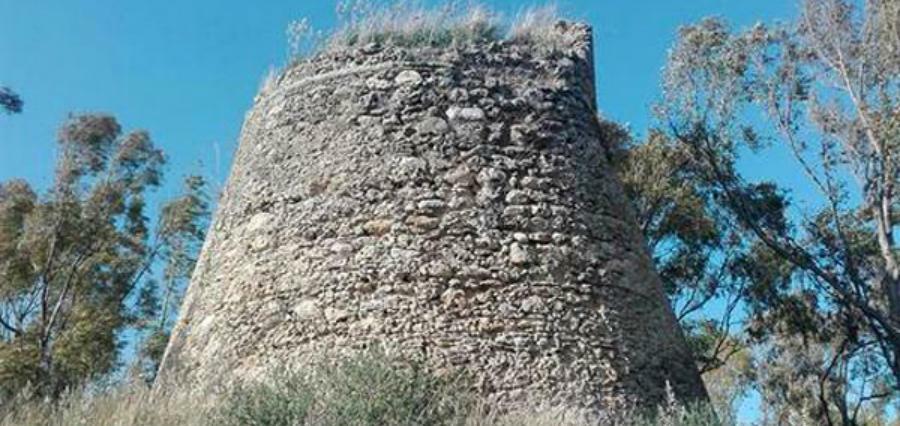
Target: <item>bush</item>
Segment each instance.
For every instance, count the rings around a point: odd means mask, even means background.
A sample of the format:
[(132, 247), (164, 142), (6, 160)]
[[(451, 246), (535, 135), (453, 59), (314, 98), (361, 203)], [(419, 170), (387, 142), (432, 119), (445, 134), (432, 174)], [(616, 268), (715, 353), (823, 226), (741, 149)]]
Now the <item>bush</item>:
[(286, 375), (282, 377), (277, 377), (273, 384), (258, 384), (251, 386), (237, 386), (220, 406), (218, 414), (214, 418), (213, 423), (221, 426), (261, 426), (294, 425), (303, 423), (307, 418), (314, 399), (315, 391), (298, 375)]
[(687, 406), (671, 403), (653, 415), (645, 416), (634, 422), (634, 426), (729, 426), (729, 422), (721, 420), (717, 414), (711, 406), (706, 404), (689, 405)]
[(411, 426), (580, 426), (613, 424), (627, 426), (726, 426), (708, 406), (684, 407), (671, 398), (651, 416), (637, 415), (633, 412), (612, 414), (596, 420), (583, 410), (533, 405), (515, 412), (501, 412), (466, 391), (466, 380), (460, 376), (437, 377), (424, 371), (418, 363), (402, 363), (378, 353), (369, 353), (331, 363), (317, 362), (305, 369), (273, 374), (260, 381), (236, 386), (219, 398), (182, 384), (154, 393), (140, 382), (112, 388), (87, 388), (77, 392), (67, 392), (56, 402), (24, 398), (10, 401), (0, 407), (0, 426), (66, 426), (70, 425), (125, 426), (265, 426), (335, 425), (364, 426), (388, 425)]
[(310, 369), (313, 373), (296, 371), (278, 375), (272, 380), (238, 387), (225, 399), (215, 423), (222, 426), (242, 425), (265, 426), (309, 424), (322, 425), (437, 425), (462, 424), (469, 410), (469, 400), (459, 378), (441, 378), (425, 373), (419, 364), (398, 365), (380, 354), (370, 353), (344, 360), (332, 366), (321, 363)]

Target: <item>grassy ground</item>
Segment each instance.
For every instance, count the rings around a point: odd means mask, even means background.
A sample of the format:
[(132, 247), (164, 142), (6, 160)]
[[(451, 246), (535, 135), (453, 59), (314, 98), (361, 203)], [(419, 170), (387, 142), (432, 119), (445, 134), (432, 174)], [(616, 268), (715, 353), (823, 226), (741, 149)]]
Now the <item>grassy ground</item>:
[[(464, 390), (463, 379), (431, 376), (413, 365), (399, 366), (380, 356), (365, 355), (345, 361), (331, 368), (311, 368), (312, 373), (280, 373), (256, 384), (239, 386), (218, 397), (201, 394), (183, 386), (170, 389), (165, 394), (153, 393), (144, 385), (120, 386), (104, 390), (86, 390), (70, 393), (53, 403), (25, 398), (9, 403), (0, 414), (0, 426), (59, 425), (135, 426), (140, 425), (191, 426), (368, 425), (551, 426), (564, 425), (577, 426), (599, 423), (575, 411), (550, 408), (500, 414), (485, 405)], [(670, 402), (655, 418), (621, 414), (599, 421), (603, 424), (646, 426), (688, 426), (723, 425), (709, 409), (686, 409)]]

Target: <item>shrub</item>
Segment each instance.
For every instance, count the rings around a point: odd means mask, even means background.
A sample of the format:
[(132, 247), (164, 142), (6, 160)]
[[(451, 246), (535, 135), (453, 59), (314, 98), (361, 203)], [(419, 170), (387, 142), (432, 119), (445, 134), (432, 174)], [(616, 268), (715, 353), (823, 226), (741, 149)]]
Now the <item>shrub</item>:
[(637, 415), (633, 412), (617, 413), (596, 420), (583, 410), (559, 407), (543, 407), (536, 404), (514, 412), (501, 412), (485, 402), (480, 402), (466, 390), (466, 380), (460, 376), (439, 377), (424, 371), (420, 364), (399, 362), (378, 353), (368, 353), (331, 363), (315, 362), (306, 369), (273, 374), (257, 382), (250, 382), (234, 387), (219, 397), (179, 383), (164, 391), (153, 392), (140, 382), (109, 388), (89, 388), (66, 393), (56, 402), (23, 398), (7, 402), (0, 410), (0, 426), (58, 426), (81, 425), (114, 426), (269, 426), (331, 425), (370, 426), (382, 425), (417, 426), (579, 426), (612, 424), (626, 426), (726, 426), (707, 405), (684, 407), (671, 398), (651, 416)]
[(307, 418), (312, 404), (315, 398), (315, 391), (301, 376), (294, 374), (285, 374), (275, 378), (271, 383), (260, 383), (249, 386), (239, 386), (234, 389), (219, 407), (218, 412), (214, 418), (213, 423), (221, 426), (262, 426), (295, 425), (303, 423)]
[(443, 378), (425, 373), (418, 363), (399, 365), (379, 353), (369, 353), (339, 361), (335, 366), (320, 362), (308, 371), (296, 371), (275, 375), (263, 382), (237, 387), (222, 404), (215, 423), (223, 426), (242, 425), (265, 426), (306, 424), (325, 425), (438, 425), (461, 424), (469, 410), (469, 401), (458, 377)]

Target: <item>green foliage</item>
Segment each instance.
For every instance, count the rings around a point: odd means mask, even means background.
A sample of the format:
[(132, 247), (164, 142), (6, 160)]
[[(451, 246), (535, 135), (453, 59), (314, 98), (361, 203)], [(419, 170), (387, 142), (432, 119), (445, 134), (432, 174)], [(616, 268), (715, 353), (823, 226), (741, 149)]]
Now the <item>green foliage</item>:
[[(897, 205), (896, 188), (900, 164), (896, 160), (900, 74), (897, 2), (874, 0), (859, 3), (840, 0), (805, 0), (797, 22), (772, 28), (759, 24), (743, 32), (733, 32), (723, 20), (707, 19), (681, 29), (664, 71), (664, 95), (658, 109), (662, 137), (685, 156), (689, 169), (700, 171), (691, 184), (715, 195), (708, 199), (738, 231), (741, 254), (729, 265), (729, 279), (743, 282), (739, 302), (746, 310), (741, 323), (761, 375), (754, 378), (762, 396), (765, 421), (856, 424), (874, 407), (897, 398), (900, 378), (900, 266), (894, 233)], [(793, 209), (784, 192), (770, 183), (747, 182), (734, 168), (741, 155), (752, 155), (774, 147), (789, 152), (816, 195), (801, 210)]]
[(141, 377), (146, 383), (152, 383), (155, 379), (167, 346), (172, 330), (168, 327), (161, 327), (156, 325), (150, 327), (140, 344), (134, 367), (136, 371), (133, 372)]
[(42, 372), (39, 362), (40, 358), (40, 351), (39, 346), (33, 335), (22, 336), (16, 344), (4, 343), (0, 344), (0, 357), (3, 361), (0, 365), (0, 379), (2, 395), (4, 400), (8, 399), (28, 388), (31, 384), (40, 380)]
[(733, 423), (720, 420), (708, 406), (682, 406), (672, 397), (650, 416), (640, 416), (631, 412), (609, 413), (601, 419), (592, 418), (579, 410), (531, 406), (511, 411), (501, 411), (477, 399), (457, 377), (436, 377), (413, 364), (393, 362), (377, 352), (352, 357), (341, 362), (313, 363), (307, 371), (279, 372), (252, 383), (230, 389), (223, 395), (199, 391), (189, 385), (170, 383), (164, 391), (152, 391), (141, 383), (133, 383), (110, 388), (93, 387), (70, 390), (54, 400), (22, 398), (0, 408), (0, 426), (112, 425), (125, 426), (151, 425), (156, 426), (248, 426), (351, 425), (356, 426), (407, 425), (526, 426), (584, 426), (602, 424), (629, 426), (725, 426)]
[[(737, 310), (754, 278), (740, 265), (755, 264), (761, 253), (754, 251), (756, 237), (734, 224), (738, 222), (733, 213), (722, 206), (722, 195), (710, 179), (708, 169), (694, 158), (689, 149), (660, 131), (651, 131), (647, 138), (639, 144), (632, 144), (623, 130), (606, 123), (607, 140), (621, 140), (615, 161), (626, 192), (633, 202), (637, 218), (674, 311), (685, 332), (701, 372), (706, 373), (722, 367), (747, 345), (739, 335), (740, 314)], [(779, 195), (767, 187), (760, 187), (752, 192), (753, 197), (767, 204), (766, 212), (773, 222), (784, 216), (784, 204)], [(734, 385), (745, 388), (750, 384), (741, 380)], [(722, 305), (723, 309), (707, 309), (715, 303)]]
[(19, 95), (10, 89), (9, 88), (0, 86), (0, 109), (8, 114), (21, 113), (24, 103)]
[(52, 356), (56, 366), (52, 373), (56, 376), (52, 380), (72, 385), (80, 383), (87, 379), (92, 379), (109, 371), (116, 365), (119, 346), (115, 335), (112, 331), (120, 327), (122, 323), (115, 308), (80, 304), (73, 308), (69, 318), (72, 325), (63, 333), (59, 333), (54, 344)]
[(437, 425), (460, 424), (469, 413), (470, 399), (458, 380), (436, 377), (422, 370), (418, 364), (400, 365), (377, 353), (370, 353), (343, 360), (334, 365), (318, 364), (308, 371), (297, 371), (276, 375), (263, 382), (236, 388), (223, 404), (217, 423), (223, 425), (254, 425), (267, 426), (305, 424), (328, 425)]
[[(678, 405), (674, 405), (665, 407), (655, 414), (634, 422), (633, 426), (726, 426), (734, 423), (721, 420), (715, 411), (711, 406), (703, 405), (682, 406)], [(626, 421), (619, 424), (628, 424)]]
[(136, 367), (145, 381), (152, 382), (155, 378), (161, 362), (179, 306), (189, 282), (204, 240), (210, 214), (210, 204), (206, 190), (206, 182), (199, 176), (189, 176), (184, 180), (182, 195), (171, 200), (161, 208), (159, 227), (155, 234), (158, 242), (160, 260), (163, 262), (162, 275), (162, 289), (155, 280), (148, 280), (138, 295), (137, 301), (139, 324), (146, 334), (140, 349)]
[(222, 426), (266, 426), (297, 425), (305, 423), (317, 394), (305, 378), (295, 373), (283, 374), (276, 376), (260, 384), (240, 386), (232, 390), (217, 414), (215, 424)]
[(54, 184), (41, 196), (22, 180), (0, 182), (0, 353), (4, 354), (0, 368), (0, 402), (31, 386), (37, 396), (56, 397), (64, 391), (100, 377), (113, 370), (119, 364), (119, 333), (129, 328), (143, 327), (157, 312), (155, 281), (149, 279), (156, 264), (166, 264), (165, 282), (176, 284), (188, 274), (202, 238), (208, 210), (203, 197), (203, 180), (188, 177), (184, 195), (163, 206), (156, 229), (151, 231), (145, 200), (146, 194), (160, 185), (165, 157), (143, 130), (125, 134), (115, 118), (107, 115), (81, 115), (68, 118), (58, 133), (59, 151)]

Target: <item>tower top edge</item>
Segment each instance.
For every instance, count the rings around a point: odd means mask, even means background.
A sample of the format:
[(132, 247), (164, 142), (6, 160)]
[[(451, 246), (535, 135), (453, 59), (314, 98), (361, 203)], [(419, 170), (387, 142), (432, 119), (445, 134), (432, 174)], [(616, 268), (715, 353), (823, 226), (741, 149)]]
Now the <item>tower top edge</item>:
[(530, 56), (536, 58), (549, 58), (572, 55), (585, 59), (592, 58), (594, 46), (592, 26), (584, 22), (567, 20), (558, 20), (553, 23), (538, 27), (516, 34), (512, 33), (502, 37), (478, 39), (452, 40), (439, 42), (427, 39), (415, 41), (394, 41), (387, 37), (381, 42), (353, 43), (346, 44), (338, 43), (326, 46), (307, 56), (295, 58), (282, 69), (278, 76), (285, 76), (296, 70), (324, 63), (345, 62), (351, 63), (372, 62), (379, 59), (384, 62), (419, 62), (428, 63), (441, 62), (440, 58), (450, 52), (466, 54), (477, 53), (501, 53), (516, 49), (527, 50)]

